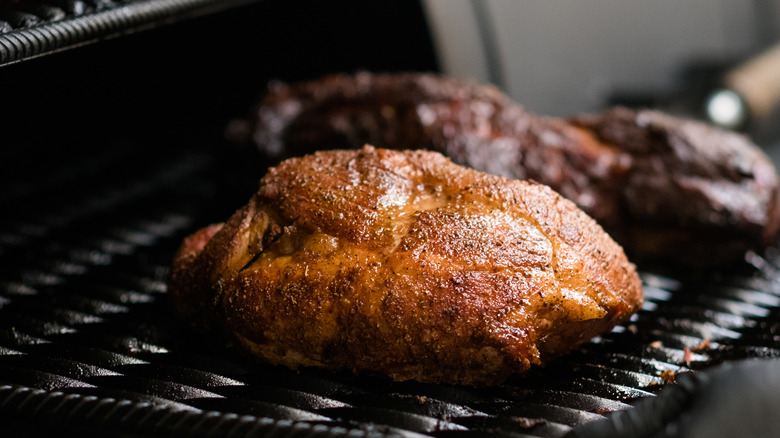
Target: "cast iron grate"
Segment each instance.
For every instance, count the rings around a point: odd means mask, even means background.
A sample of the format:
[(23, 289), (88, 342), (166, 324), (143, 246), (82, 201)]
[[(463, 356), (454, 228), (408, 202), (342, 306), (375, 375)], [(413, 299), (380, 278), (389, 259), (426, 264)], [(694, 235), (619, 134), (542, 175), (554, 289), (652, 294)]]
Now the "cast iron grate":
[(632, 403), (658, 393), (674, 376), (735, 359), (780, 356), (780, 278), (776, 254), (752, 258), (752, 267), (741, 272), (685, 278), (643, 273), (648, 303), (631, 323), (591, 342), (549, 366), (515, 378), (497, 388), (475, 388), (392, 382), (369, 376), (357, 377), (314, 370), (291, 371), (257, 363), (225, 349), (220, 341), (196, 335), (168, 316), (165, 282), (171, 257), (183, 237), (209, 221), (226, 217), (219, 160), (207, 152), (160, 151), (150, 154), (133, 146), (120, 146), (0, 185), (0, 325), (0, 417), (83, 431), (118, 430), (146, 435), (251, 436), (273, 434), (277, 436), (402, 436), (467, 437), (475, 435), (559, 437), (610, 412), (631, 409)]

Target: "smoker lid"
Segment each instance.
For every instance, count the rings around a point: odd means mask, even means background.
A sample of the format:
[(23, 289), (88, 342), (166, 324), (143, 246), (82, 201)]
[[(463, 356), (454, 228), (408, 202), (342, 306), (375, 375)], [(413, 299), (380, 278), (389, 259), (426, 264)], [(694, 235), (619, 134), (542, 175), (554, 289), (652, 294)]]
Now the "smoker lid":
[(14, 63), (111, 38), (220, 11), (256, 2), (252, 0), (52, 0), (46, 1), (21, 0), (13, 2), (0, 2), (0, 66)]
[(297, 371), (261, 364), (230, 349), (220, 340), (197, 334), (169, 316), (165, 282), (172, 256), (184, 236), (238, 207), (224, 201), (234, 182), (220, 157), (210, 152), (178, 150), (151, 144), (109, 144), (102, 151), (77, 158), (64, 153), (49, 167), (19, 163), (21, 169), (34, 169), (0, 183), (0, 348), (0, 415), (5, 429), (15, 424), (21, 430), (67, 431), (96, 436), (107, 429), (126, 436), (174, 435), (233, 436), (409, 436), (468, 437), (476, 435), (560, 437), (619, 412), (660, 412), (664, 421), (680, 417), (684, 402), (658, 410), (633, 408), (644, 400), (665, 400), (658, 394), (672, 382), (724, 363), (751, 358), (780, 357), (780, 277), (777, 254), (752, 255), (749, 263), (735, 271), (686, 276), (643, 270), (647, 304), (630, 322), (557, 360), (491, 389), (390, 381), (374, 376), (358, 376), (307, 369)]

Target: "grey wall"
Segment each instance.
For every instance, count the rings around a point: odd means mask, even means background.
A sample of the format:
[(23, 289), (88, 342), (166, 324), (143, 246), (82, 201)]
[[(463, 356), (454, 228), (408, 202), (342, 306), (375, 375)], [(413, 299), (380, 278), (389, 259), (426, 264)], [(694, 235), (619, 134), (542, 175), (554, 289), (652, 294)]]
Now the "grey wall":
[(449, 74), (493, 82), (529, 109), (537, 113), (557, 116), (595, 110), (602, 106), (606, 97), (622, 90), (648, 90), (662, 93), (674, 86), (683, 66), (695, 59), (730, 59), (756, 50), (776, 38), (780, 0), (761, 1), (705, 0), (567, 0), (423, 0), (443, 69)]

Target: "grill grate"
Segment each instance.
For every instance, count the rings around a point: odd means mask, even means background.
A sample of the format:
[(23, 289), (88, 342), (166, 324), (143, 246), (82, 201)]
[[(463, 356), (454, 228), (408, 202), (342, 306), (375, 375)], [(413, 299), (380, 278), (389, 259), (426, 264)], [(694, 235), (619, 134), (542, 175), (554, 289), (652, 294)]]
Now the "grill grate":
[(577, 426), (602, 418), (606, 413), (628, 409), (638, 400), (656, 395), (672, 377), (734, 359), (780, 356), (780, 277), (774, 256), (753, 259), (753, 266), (738, 273), (681, 277), (644, 272), (647, 304), (629, 323), (545, 367), (514, 378), (499, 388), (475, 388), (392, 382), (369, 376), (358, 377), (315, 370), (294, 371), (260, 364), (227, 349), (219, 340), (197, 335), (170, 318), (166, 307), (165, 280), (172, 255), (183, 237), (205, 223), (224, 218), (231, 207), (222, 202), (227, 183), (220, 176), (220, 160), (204, 151), (145, 151), (133, 145), (62, 164), (55, 169), (2, 184), (0, 228), (0, 417), (63, 427), (77, 427), (95, 431), (114, 429), (143, 435), (181, 433), (209, 436), (247, 436), (273, 433), (283, 436), (402, 436), (467, 437), (491, 432), (497, 436), (561, 437)]

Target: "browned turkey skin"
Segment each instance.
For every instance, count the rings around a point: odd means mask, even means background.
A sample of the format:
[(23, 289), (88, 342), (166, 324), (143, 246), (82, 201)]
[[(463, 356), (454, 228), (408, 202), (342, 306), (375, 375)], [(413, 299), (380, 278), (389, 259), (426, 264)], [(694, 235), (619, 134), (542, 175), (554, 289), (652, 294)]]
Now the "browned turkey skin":
[(536, 364), (542, 364), (624, 321), (642, 306), (642, 289), (637, 273), (620, 248), (588, 215), (544, 185), (501, 178), (458, 166), (436, 152), (375, 149), (367, 146), (359, 150), (321, 152), (285, 161), (268, 172), (250, 201), (223, 224), (206, 227), (184, 241), (174, 261), (168, 287), (176, 314), (203, 329), (220, 331), (265, 361), (291, 367), (308, 366), (384, 374), (394, 379), (473, 385), (495, 384)]
[(747, 250), (759, 250), (774, 242), (780, 222), (778, 207), (778, 179), (772, 162), (744, 136), (725, 132), (699, 122), (684, 120), (653, 111), (618, 108), (566, 120), (533, 115), (490, 85), (426, 74), (365, 74), (335, 75), (300, 84), (274, 83), (247, 122), (235, 124), (232, 137), (255, 144), (269, 157), (295, 156), (324, 148), (356, 148), (368, 143), (387, 148), (421, 148), (439, 151), (458, 163), (486, 172), (516, 179), (532, 179), (549, 186), (571, 200), (599, 222), (636, 259), (680, 262), (690, 265), (716, 265), (741, 259)]

